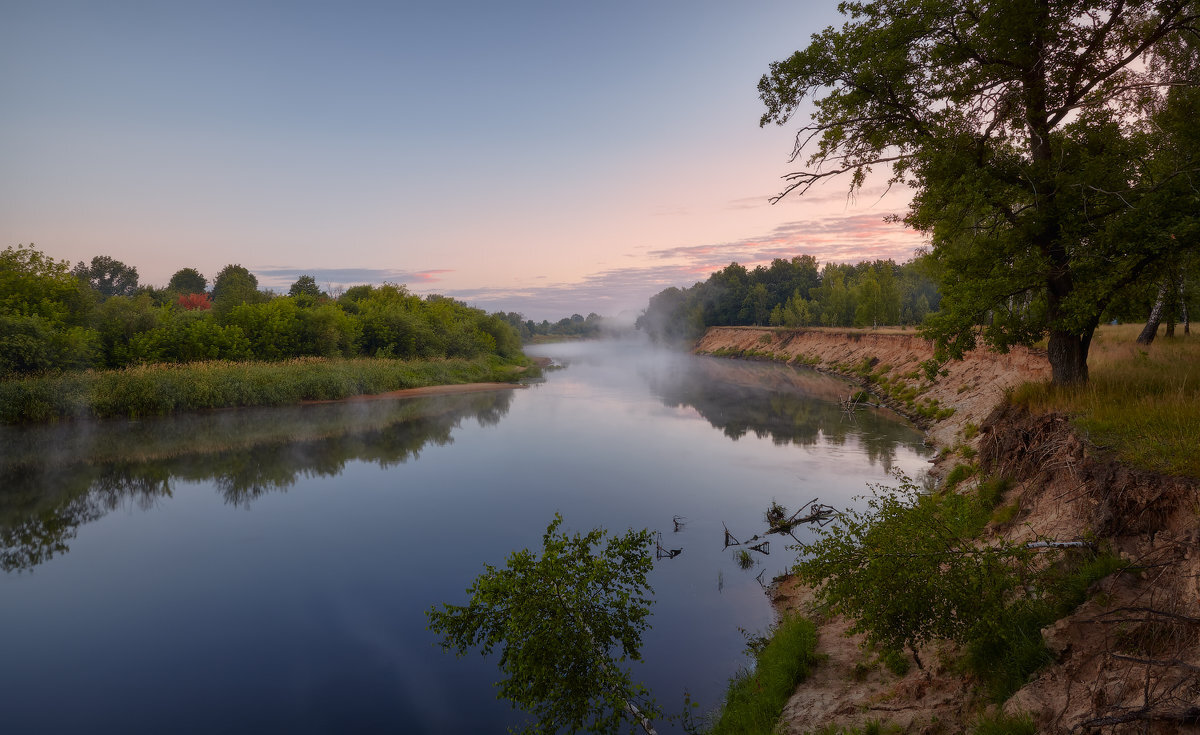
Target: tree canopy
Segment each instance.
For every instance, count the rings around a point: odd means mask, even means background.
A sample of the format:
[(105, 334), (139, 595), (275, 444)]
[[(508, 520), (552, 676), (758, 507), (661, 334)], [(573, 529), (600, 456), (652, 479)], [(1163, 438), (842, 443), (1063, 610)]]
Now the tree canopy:
[(293, 297), (300, 296), (321, 297), (323, 293), (313, 277), (306, 274), (301, 276), (290, 286), (288, 294)]
[(923, 258), (899, 265), (890, 260), (864, 261), (854, 265), (827, 263), (822, 267), (812, 255), (799, 255), (788, 260), (779, 258), (751, 269), (736, 263), (711, 274), (707, 280), (684, 289), (671, 287), (653, 296), (636, 325), (655, 339), (668, 342), (695, 339), (709, 326), (764, 325), (792, 327), (815, 326), (846, 326), (917, 325), (939, 304), (940, 294), (926, 275)]
[(338, 301), (303, 294), (281, 297), (258, 290), (256, 278), (241, 266), (225, 267), (214, 286), (215, 303), (210, 303), (202, 288), (192, 291), (204, 278), (188, 267), (178, 271), (172, 279), (172, 293), (144, 287), (129, 295), (98, 294), (91, 279), (79, 278), (70, 271), (68, 263), (50, 258), (30, 245), (0, 251), (0, 380), (44, 372), (82, 368), (117, 368), (137, 364), (210, 360), (280, 360), (304, 356), (337, 357), (367, 356), (418, 359), (496, 357), (505, 361), (522, 356), (518, 332), (503, 318), (438, 295), (418, 297), (395, 285), (353, 287)]
[[(1108, 304), (1131, 285), (1144, 282), (1166, 257), (1197, 245), (1194, 227), (1195, 189), (1186, 177), (1200, 170), (1196, 143), (1169, 125), (1170, 119), (1195, 119), (1200, 6), (1193, 0), (1134, 1), (1118, 0), (1002, 0), (948, 3), (925, 0), (880, 0), (841, 4), (849, 22), (814, 35), (808, 47), (771, 66), (758, 85), (766, 110), (759, 124), (786, 123), (811, 100), (812, 119), (798, 131), (792, 160), (803, 157), (808, 168), (789, 175), (783, 194), (802, 193), (824, 178), (849, 174), (851, 190), (862, 186), (873, 167), (890, 168), (892, 183), (904, 183), (916, 192), (904, 222), (931, 235), (931, 261), (943, 291), (942, 311), (927, 327), (944, 353), (957, 356), (981, 339), (999, 349), (1049, 336), (1049, 354), (1055, 383), (1085, 382), (1091, 337)], [(1187, 202), (1192, 224), (1160, 215)]]
[(132, 296), (137, 292), (139, 279), (137, 269), (111, 257), (102, 255), (93, 257), (88, 265), (81, 261), (72, 270), (72, 274), (88, 283), (92, 289), (103, 297), (120, 296)]
[(196, 268), (187, 267), (174, 272), (167, 288), (180, 294), (201, 294), (206, 292), (208, 284), (206, 279)]

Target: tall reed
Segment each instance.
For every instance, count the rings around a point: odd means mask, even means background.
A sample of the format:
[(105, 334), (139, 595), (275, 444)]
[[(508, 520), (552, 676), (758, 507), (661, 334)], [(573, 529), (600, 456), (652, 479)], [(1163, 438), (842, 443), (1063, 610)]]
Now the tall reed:
[(493, 356), (476, 358), (411, 361), (377, 358), (334, 359), (300, 358), (279, 362), (213, 362), (143, 365), (109, 371), (91, 371), (4, 381), (0, 382), (0, 423), (18, 423), (83, 418), (143, 417), (214, 408), (292, 404), (307, 400), (329, 400), (423, 386), (516, 380), (521, 366)]

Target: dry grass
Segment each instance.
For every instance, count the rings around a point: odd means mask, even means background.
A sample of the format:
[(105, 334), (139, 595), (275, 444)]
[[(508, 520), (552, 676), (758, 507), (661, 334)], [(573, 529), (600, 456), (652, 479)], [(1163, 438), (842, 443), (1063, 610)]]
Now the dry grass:
[(1168, 339), (1160, 335), (1149, 348), (1134, 343), (1141, 325), (1104, 326), (1098, 331), (1089, 356), (1090, 384), (1080, 388), (1055, 388), (1048, 385), (1028, 384), (1015, 391), (1011, 400), (1037, 411), (1062, 411), (1068, 413), (1093, 443), (1112, 452), (1117, 458), (1132, 465), (1167, 474), (1200, 477), (1200, 451), (1196, 451), (1200, 435), (1200, 334)]

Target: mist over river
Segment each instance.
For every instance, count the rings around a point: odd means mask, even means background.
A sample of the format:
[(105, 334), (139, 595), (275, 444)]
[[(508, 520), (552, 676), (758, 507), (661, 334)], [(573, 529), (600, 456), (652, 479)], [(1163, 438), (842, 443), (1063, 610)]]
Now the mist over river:
[(842, 507), (897, 468), (915, 477), (928, 463), (921, 433), (888, 412), (843, 413), (835, 401), (852, 391), (846, 384), (808, 370), (666, 352), (633, 341), (545, 344), (526, 350), (565, 366), (529, 388), (457, 395), (206, 413), (169, 419), (0, 429), (0, 729), (4, 732), (320, 733), (324, 732), (501, 733), (524, 717), (494, 695), (495, 658), (443, 654), (426, 628), (425, 610), (443, 602), (463, 604), (466, 588), (486, 563), (501, 566), (516, 548), (536, 548), (555, 511), (564, 515), (564, 530), (652, 528), (679, 556), (658, 560), (650, 578), (656, 600), (634, 678), (645, 683), (669, 713), (681, 712), (685, 689), (705, 710), (718, 706), (728, 678), (748, 661), (740, 628), (761, 633), (773, 620), (762, 586), (795, 560), (779, 535), (747, 571), (723, 545), (723, 522), (740, 539), (765, 531), (763, 512), (773, 499), (791, 510), (814, 498)]

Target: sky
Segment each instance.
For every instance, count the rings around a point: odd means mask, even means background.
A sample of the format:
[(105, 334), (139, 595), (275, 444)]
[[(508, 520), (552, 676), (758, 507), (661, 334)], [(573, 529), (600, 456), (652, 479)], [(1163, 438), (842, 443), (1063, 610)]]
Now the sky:
[(908, 192), (874, 181), (850, 200), (845, 179), (769, 204), (783, 188), (796, 129), (806, 116), (784, 127), (757, 125), (763, 109), (755, 86), (772, 61), (784, 59), (826, 26), (841, 23), (834, 1), (611, 0), (607, 2), (240, 2), (0, 0), (0, 247), (32, 244), (52, 257), (75, 262), (104, 254), (137, 267), (142, 284), (164, 285), (179, 268), (195, 267), (211, 279), (225, 264), (240, 263), (257, 275), (261, 286), (283, 291), (303, 273), (327, 287), (394, 281), (419, 294), (442, 293), (487, 310), (517, 311), (537, 320), (594, 312), (609, 316), (642, 309), (650, 296), (669, 286), (687, 287), (733, 261), (751, 266), (806, 253), (825, 263), (911, 257), (923, 238), (883, 219), (907, 206)]

